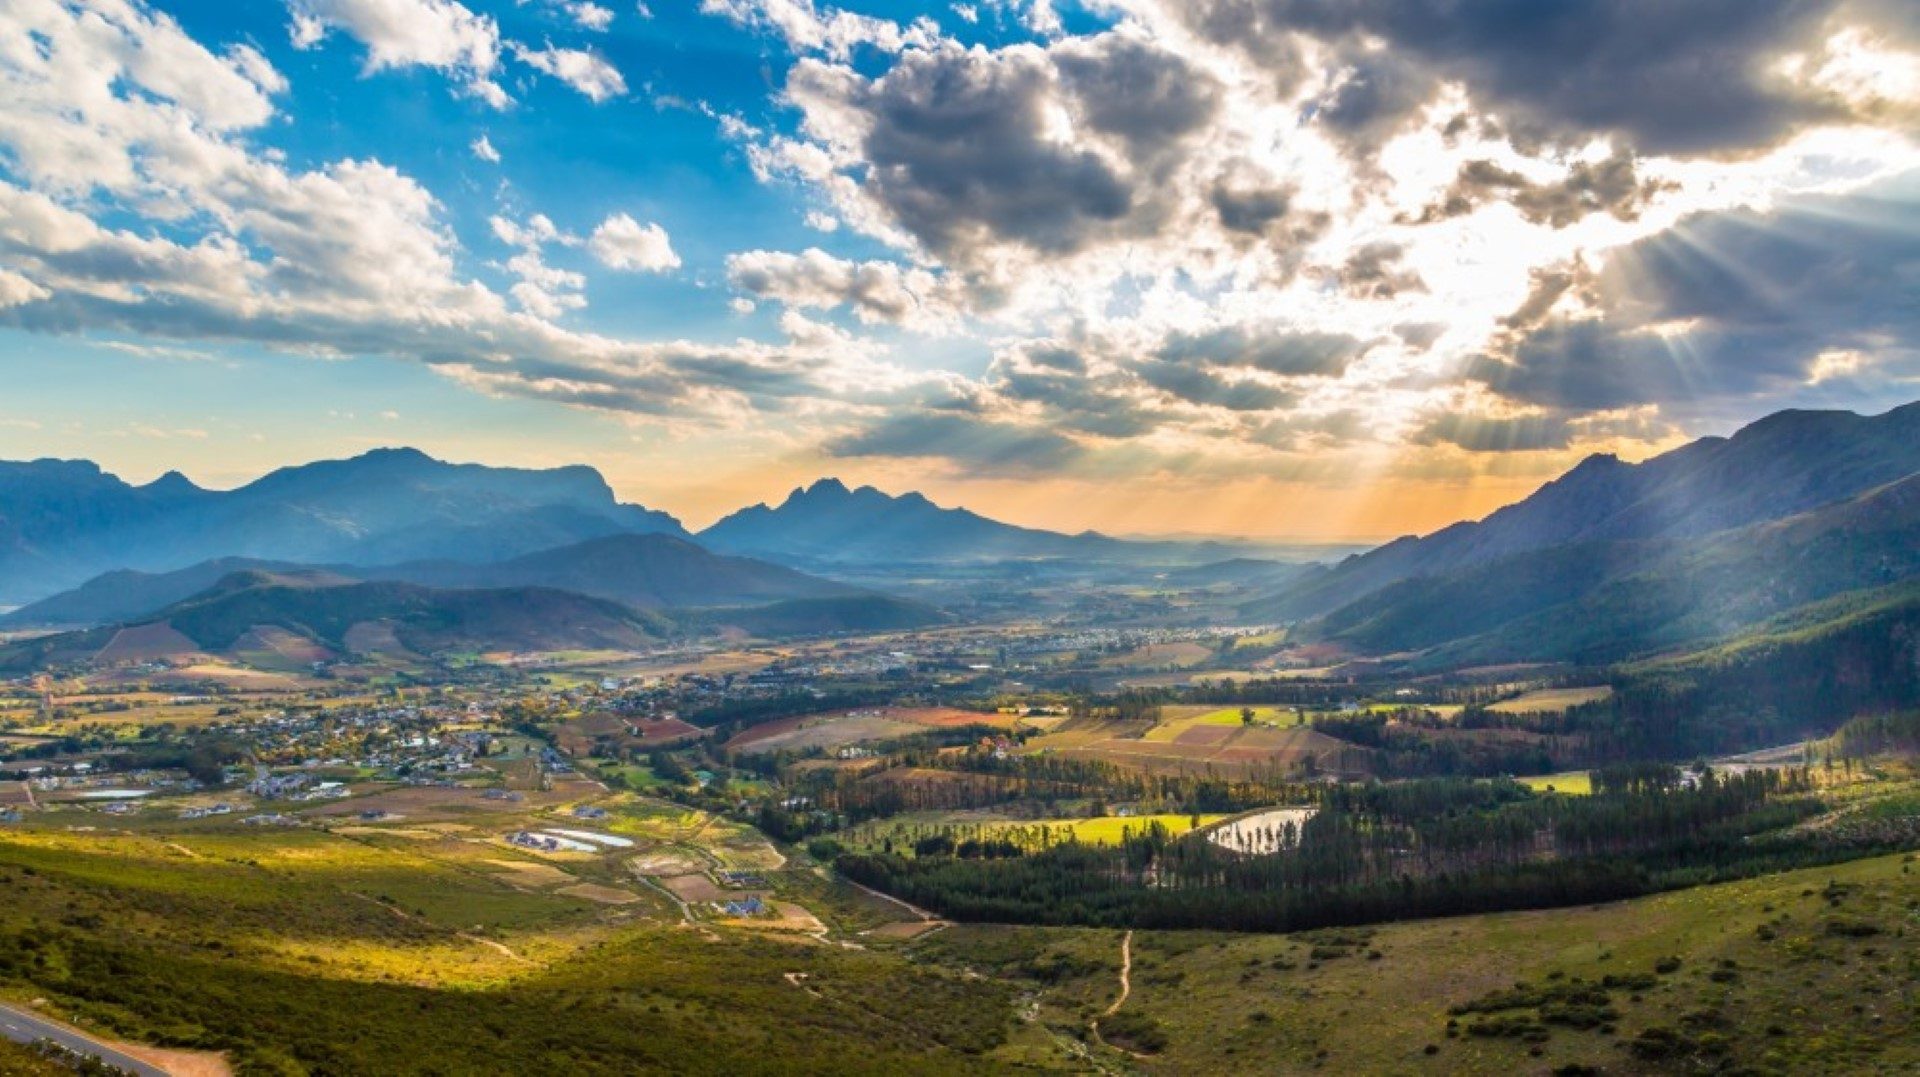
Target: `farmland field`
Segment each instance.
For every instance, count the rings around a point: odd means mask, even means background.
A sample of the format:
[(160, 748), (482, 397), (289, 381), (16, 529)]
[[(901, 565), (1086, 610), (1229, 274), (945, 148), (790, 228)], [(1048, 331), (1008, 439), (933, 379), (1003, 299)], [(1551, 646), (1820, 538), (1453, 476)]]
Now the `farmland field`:
[(1096, 759), (1160, 774), (1195, 773), (1211, 767), (1224, 774), (1240, 774), (1254, 768), (1297, 768), (1310, 759), (1323, 770), (1340, 769), (1343, 759), (1353, 757), (1347, 744), (1301, 725), (1278, 729), (1271, 726), (1244, 727), (1235, 708), (1232, 725), (1203, 720), (1222, 711), (1211, 709), (1195, 717), (1178, 717), (1157, 723), (1078, 719), (1025, 743), (1028, 754), (1053, 752), (1069, 758)]
[[(1203, 727), (1238, 729), (1246, 727), (1240, 707), (1212, 708), (1194, 707), (1190, 708), (1164, 708), (1162, 721), (1145, 734), (1143, 739), (1158, 742), (1178, 742), (1187, 731)], [(1249, 707), (1254, 713), (1254, 726), (1285, 728), (1302, 724), (1301, 713), (1292, 708), (1265, 706)], [(1198, 712), (1180, 716), (1179, 711)]]
[(1505, 714), (1544, 713), (1559, 713), (1577, 705), (1604, 700), (1612, 695), (1612, 687), (1600, 686), (1596, 687), (1545, 689), (1528, 692), (1518, 697), (1490, 705), (1487, 710)]
[(1555, 792), (1570, 795), (1591, 795), (1592, 790), (1591, 774), (1585, 771), (1578, 771), (1549, 775), (1529, 776), (1516, 779), (1522, 784), (1538, 792)]
[(729, 749), (751, 753), (782, 750), (833, 749), (903, 738), (937, 729), (961, 728), (974, 725), (1008, 728), (1015, 723), (1010, 716), (944, 708), (884, 707), (798, 716), (751, 727), (726, 743)]
[(1128, 833), (1139, 834), (1156, 824), (1175, 836), (1217, 824), (1228, 817), (1220, 814), (1183, 814), (1171, 813), (1083, 818), (1012, 819), (996, 817), (991, 813), (956, 812), (903, 816), (885, 823), (868, 825), (855, 832), (853, 843), (863, 848), (878, 848), (890, 840), (897, 848), (910, 846), (916, 835), (949, 829), (955, 837), (1010, 841), (1029, 851), (1070, 841), (1091, 845), (1118, 845)]

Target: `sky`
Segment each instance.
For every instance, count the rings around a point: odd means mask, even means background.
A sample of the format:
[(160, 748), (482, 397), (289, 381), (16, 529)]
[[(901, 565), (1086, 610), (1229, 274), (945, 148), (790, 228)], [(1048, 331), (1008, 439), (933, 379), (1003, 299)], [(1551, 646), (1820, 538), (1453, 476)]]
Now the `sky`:
[(277, 466), (402, 444), (462, 462), (597, 466), (623, 497), (702, 524), (826, 474), (1061, 530), (1351, 541), (1426, 531), (1517, 499), (1594, 451), (1640, 459), (1788, 406), (1879, 411), (1920, 397), (1920, 7), (1909, 0), (1137, 0), (834, 4), (790, 0), (0, 0), (0, 458), (86, 457), (135, 482), (178, 468), (207, 486), (235, 486)]

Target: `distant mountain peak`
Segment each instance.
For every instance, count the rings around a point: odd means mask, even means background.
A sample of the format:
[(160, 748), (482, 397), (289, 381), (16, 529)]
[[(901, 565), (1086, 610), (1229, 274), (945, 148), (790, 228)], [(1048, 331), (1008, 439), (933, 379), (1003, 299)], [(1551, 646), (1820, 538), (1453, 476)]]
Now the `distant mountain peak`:
[(1704, 437), (1639, 463), (1627, 463), (1610, 454), (1594, 454), (1521, 501), (1502, 507), (1478, 522), (1460, 522), (1426, 536), (1399, 540), (1342, 563), (1337, 570), (1301, 584), (1273, 601), (1251, 607), (1248, 616), (1279, 618), (1321, 614), (1403, 580), (1446, 575), (1522, 554), (1583, 545), (1690, 541), (1834, 504), (1920, 472), (1920, 407), (1910, 404), (1873, 417), (1845, 411), (1787, 410), (1756, 420), (1729, 437)]
[(164, 573), (224, 556), (286, 562), (384, 564), (452, 557), (492, 561), (622, 532), (687, 534), (678, 521), (666, 514), (621, 502), (601, 474), (591, 467), (509, 468), (441, 461), (414, 447), (380, 447), (353, 457), (285, 466), (233, 490), (206, 491), (175, 471), (136, 488), (87, 461), (0, 463), (0, 595), (0, 604), (27, 604), (118, 567)]
[(700, 533), (700, 541), (719, 550), (799, 563), (905, 563), (1044, 558), (1128, 557), (1148, 549), (1092, 533), (1069, 535), (1000, 523), (963, 508), (945, 508), (918, 492), (891, 494), (868, 484), (851, 489), (839, 479), (828, 477), (795, 489), (779, 507), (759, 505), (733, 513)]
[(147, 493), (166, 496), (178, 496), (205, 493), (205, 489), (201, 487), (184, 474), (176, 470), (169, 470), (142, 488)]

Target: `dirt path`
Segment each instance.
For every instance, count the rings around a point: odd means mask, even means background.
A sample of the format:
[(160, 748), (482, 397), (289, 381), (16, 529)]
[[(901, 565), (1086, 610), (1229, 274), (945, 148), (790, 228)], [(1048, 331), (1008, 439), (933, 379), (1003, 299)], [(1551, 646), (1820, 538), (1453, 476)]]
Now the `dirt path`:
[(927, 922), (945, 924), (944, 920), (936, 915), (902, 900), (841, 876), (842, 881), (872, 896), (898, 906)]
[[(499, 942), (465, 932), (454, 930), (449, 933), (459, 939), (486, 947), (514, 961), (532, 966), (537, 963), (521, 955)], [(446, 930), (375, 897), (353, 891), (344, 891), (352, 896), (368, 902), (386, 910), (397, 918), (436, 930)]]
[(1117, 1012), (1130, 996), (1131, 948), (1133, 933), (1130, 929), (1123, 937), (1121, 952), (1121, 966), (1119, 972), (1120, 992), (1115, 1001), (1103, 1012), (1102, 1016), (1110, 1016)]
[(634, 873), (637, 880), (643, 885), (665, 896), (678, 908), (687, 923), (695, 923), (696, 919), (688, 903), (661, 884), (654, 877)]
[(170, 842), (165, 843), (166, 847), (175, 851), (191, 859), (201, 859), (201, 857), (190, 849), (177, 843)]
[[(1133, 932), (1129, 929), (1123, 937), (1121, 951), (1121, 964), (1119, 972), (1120, 990), (1118, 996), (1108, 1008), (1101, 1013), (1101, 1019), (1116, 1014), (1130, 996), (1131, 948)], [(1092, 1040), (1101, 1046), (1119, 1052), (1137, 1060), (1144, 1060), (1151, 1057), (1108, 1042), (1102, 1037), (1100, 1029), (1100, 1018), (1096, 1018), (1089, 1025)]]
[(30, 780), (23, 780), (21, 784), (26, 795), (29, 807), (36, 811), (40, 810), (33, 792), (32, 784)]

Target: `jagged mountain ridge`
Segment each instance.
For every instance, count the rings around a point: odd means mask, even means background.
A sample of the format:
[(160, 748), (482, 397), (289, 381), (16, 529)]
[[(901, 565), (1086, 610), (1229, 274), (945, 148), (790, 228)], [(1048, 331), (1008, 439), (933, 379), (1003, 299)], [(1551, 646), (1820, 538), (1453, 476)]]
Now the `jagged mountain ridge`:
[(685, 538), (685, 530), (671, 515), (619, 502), (598, 472), (583, 466), (536, 470), (445, 463), (413, 449), (380, 449), (355, 457), (283, 468), (232, 491), (205, 491), (173, 472), (145, 486), (131, 485), (84, 461), (0, 462), (0, 603), (29, 603), (115, 569), (167, 572), (210, 560), (234, 557), (276, 562), (384, 564), (429, 559), (498, 560), (619, 533), (662, 533)]

